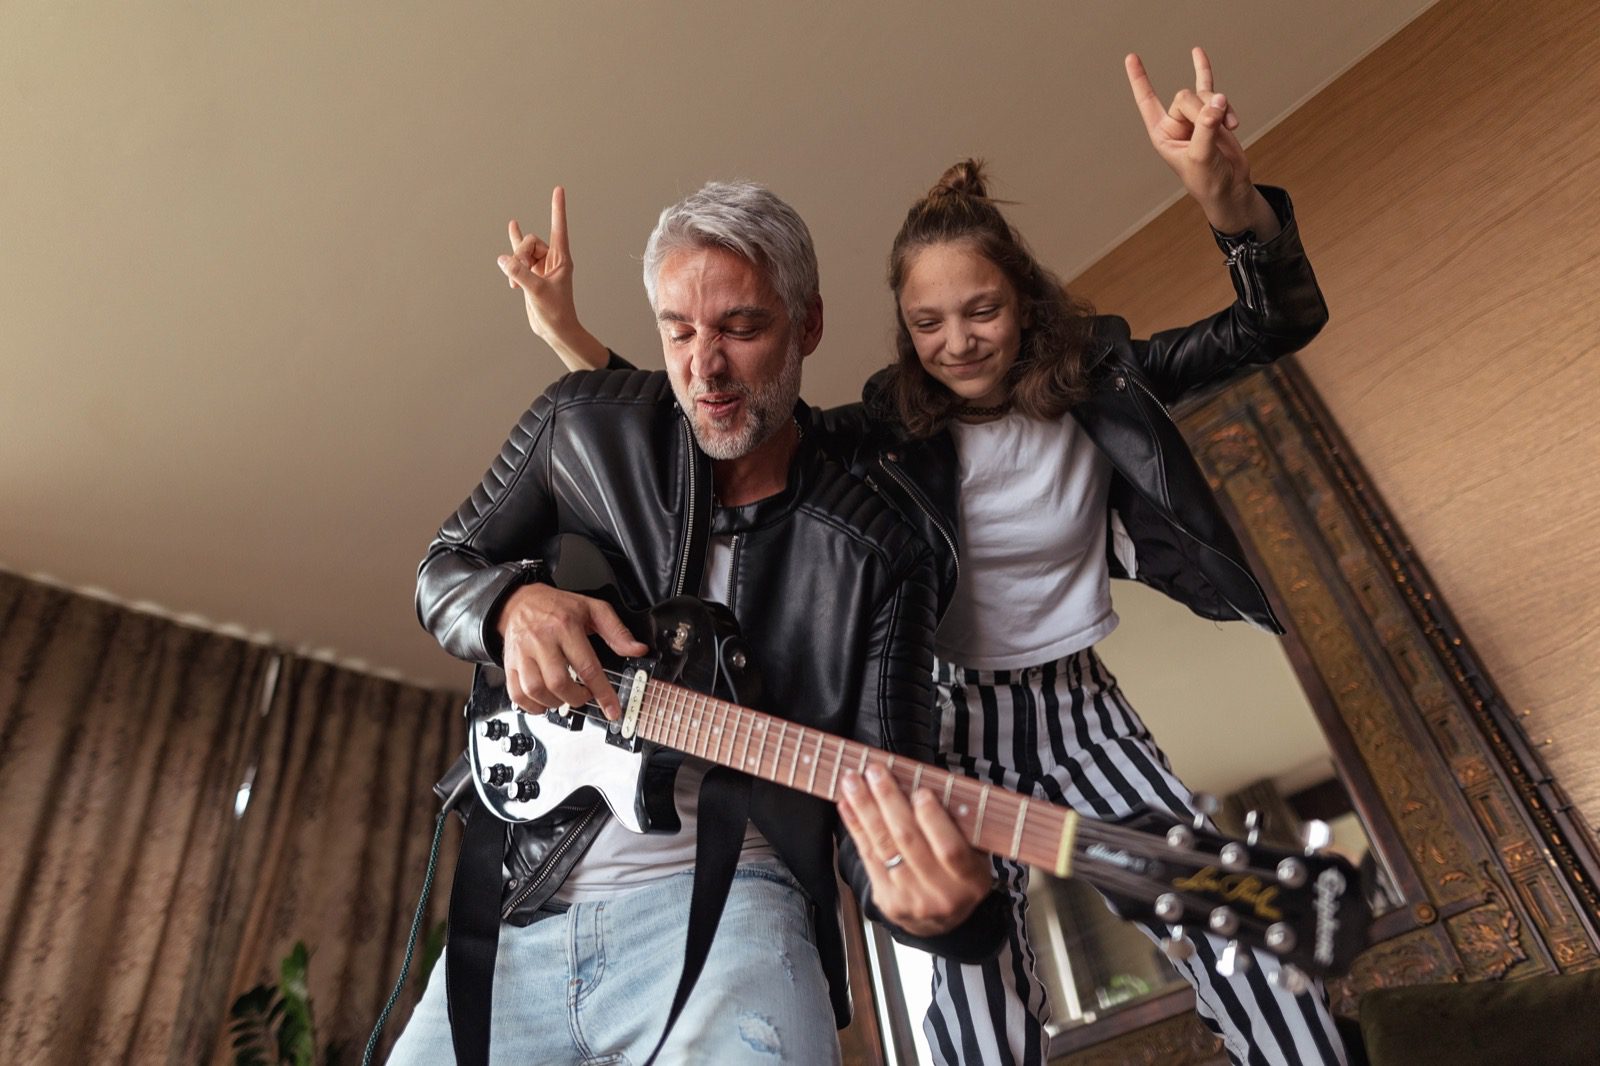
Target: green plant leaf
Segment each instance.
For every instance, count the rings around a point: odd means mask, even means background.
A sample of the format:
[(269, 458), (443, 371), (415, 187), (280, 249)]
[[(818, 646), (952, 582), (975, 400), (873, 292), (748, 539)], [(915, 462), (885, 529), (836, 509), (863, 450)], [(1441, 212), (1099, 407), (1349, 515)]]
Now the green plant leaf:
[(280, 1061), (291, 1063), (295, 1066), (314, 1066), (316, 1044), (307, 975), (309, 952), (303, 941), (297, 941), (281, 964), (281, 986), (285, 1009), (278, 1028), (277, 1041)]
[(276, 1016), (281, 1012), (283, 1005), (276, 986), (263, 984), (251, 989), (237, 998), (230, 1009), (232, 1044), (236, 1066), (270, 1066), (276, 1057)]

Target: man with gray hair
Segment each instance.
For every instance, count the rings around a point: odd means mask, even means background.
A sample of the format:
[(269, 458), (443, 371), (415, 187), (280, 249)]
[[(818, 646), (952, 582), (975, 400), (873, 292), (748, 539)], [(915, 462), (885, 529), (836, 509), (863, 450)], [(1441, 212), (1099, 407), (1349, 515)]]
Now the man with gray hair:
[[(621, 710), (589, 638), (626, 657), (647, 653), (608, 604), (551, 587), (540, 554), (555, 534), (581, 534), (609, 558), (624, 596), (639, 607), (688, 593), (729, 606), (764, 673), (767, 712), (924, 762), (932, 760), (932, 648), (937, 584), (930, 550), (883, 499), (818, 450), (799, 392), (802, 360), (818, 346), (824, 326), (815, 255), (804, 221), (772, 192), (750, 183), (711, 184), (663, 212), (646, 248), (644, 278), (661, 336), (666, 373), (611, 369), (561, 378), (522, 417), (482, 484), (438, 532), (418, 572), (417, 604), (420, 620), (454, 656), (504, 667), (510, 700), (527, 711), (594, 701), (614, 720)], [(533, 1062), (644, 1061), (661, 1037), (685, 960), (685, 934), (712, 848), (738, 852), (725, 904), (699, 980), (659, 1053), (668, 1061), (836, 1063), (849, 1008), (834, 859), (869, 917), (885, 922), (901, 940), (947, 956), (978, 960), (996, 952), (1004, 927), (987, 860), (972, 849), (932, 794), (904, 795), (887, 774), (843, 775), (840, 820), (833, 805), (769, 781), (737, 782), (689, 757), (676, 777), (680, 833), (635, 835), (618, 826), (601, 800), (581, 790), (546, 817), (507, 832), (487, 1043), (464, 1031), (475, 1007), (451, 980), (452, 1041), (439, 967), (390, 1061), (431, 1062), (480, 1057)]]

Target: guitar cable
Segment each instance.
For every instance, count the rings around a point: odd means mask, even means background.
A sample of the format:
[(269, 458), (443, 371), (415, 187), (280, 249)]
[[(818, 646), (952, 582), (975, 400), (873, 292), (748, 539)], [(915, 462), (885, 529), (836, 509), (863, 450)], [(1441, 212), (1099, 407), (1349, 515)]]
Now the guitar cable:
[(464, 776), (447, 798), (438, 814), (420, 899), (410, 928), (404, 957), (397, 981), (375, 1024), (362, 1056), (362, 1066), (370, 1066), (387, 1019), (398, 1000), (408, 976), (416, 942), (424, 919), (437, 864), (437, 860), (447, 817), (455, 805), (474, 787), (471, 774)]

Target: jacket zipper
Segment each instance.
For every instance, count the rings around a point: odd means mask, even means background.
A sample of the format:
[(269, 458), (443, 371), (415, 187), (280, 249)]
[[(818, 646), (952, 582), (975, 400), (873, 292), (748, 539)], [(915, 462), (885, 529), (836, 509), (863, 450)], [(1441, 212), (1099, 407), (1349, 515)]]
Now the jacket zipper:
[(565, 851), (579, 838), (586, 827), (603, 805), (602, 801), (596, 801), (574, 829), (569, 832), (545, 860), (540, 869), (530, 876), (523, 886), (502, 909), (502, 919), (508, 918), (547, 878)]
[(924, 502), (922, 495), (894, 465), (892, 460), (883, 455), (880, 459), (880, 465), (901, 487), (914, 503), (926, 516), (945, 542), (954, 562), (957, 582), (959, 582), (960, 568), (959, 554), (954, 539), (949, 533), (931, 507)]
[(685, 441), (685, 454), (687, 458), (688, 496), (688, 509), (684, 540), (680, 556), (680, 564), (673, 595), (684, 595), (690, 551), (693, 539), (696, 510), (695, 460), (693, 444), (686, 416), (680, 424)]
[(1254, 257), (1254, 245), (1247, 243), (1240, 246), (1227, 257), (1228, 267), (1236, 273), (1244, 293), (1243, 302), (1247, 309), (1260, 313), (1252, 280), (1250, 262)]

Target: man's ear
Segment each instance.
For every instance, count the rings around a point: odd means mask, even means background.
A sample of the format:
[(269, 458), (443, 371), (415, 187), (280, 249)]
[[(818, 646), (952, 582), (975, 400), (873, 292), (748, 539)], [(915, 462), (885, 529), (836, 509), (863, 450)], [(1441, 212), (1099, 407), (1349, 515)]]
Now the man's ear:
[(812, 353), (819, 345), (823, 330), (824, 319), (822, 298), (819, 293), (814, 295), (808, 305), (804, 326), (801, 338), (800, 351), (802, 358)]

